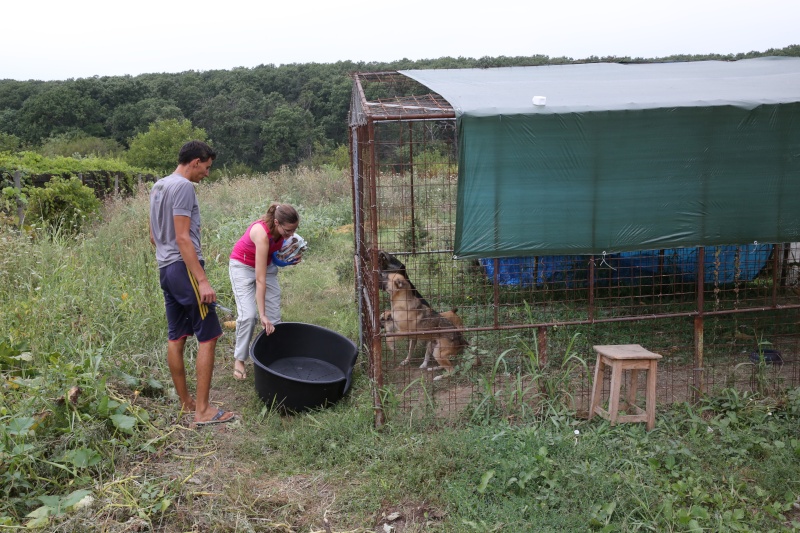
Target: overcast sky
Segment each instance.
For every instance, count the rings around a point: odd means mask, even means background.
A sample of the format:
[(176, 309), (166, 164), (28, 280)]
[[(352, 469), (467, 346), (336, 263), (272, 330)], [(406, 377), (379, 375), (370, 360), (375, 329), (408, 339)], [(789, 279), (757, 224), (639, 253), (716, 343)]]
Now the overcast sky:
[(540, 54), (552, 57), (624, 56), (650, 58), (681, 54), (732, 54), (800, 44), (800, 0), (607, 0), (553, 0), (549, 1), (504, 0), (483, 1), (457, 0), (261, 0), (194, 1), (156, 0), (113, 1), (103, 0), (7, 0), (0, 9), (2, 24), (0, 48), (0, 79), (47, 80), (160, 72), (198, 71), (309, 62), (418, 60), (443, 57), (526, 56)]

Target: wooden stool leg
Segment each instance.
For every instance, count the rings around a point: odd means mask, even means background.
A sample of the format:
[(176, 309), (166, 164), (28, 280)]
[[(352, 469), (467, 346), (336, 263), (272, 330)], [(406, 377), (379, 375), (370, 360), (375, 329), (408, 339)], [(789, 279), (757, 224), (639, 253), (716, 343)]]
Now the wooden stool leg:
[(615, 425), (617, 420), (618, 414), (620, 393), (622, 378), (622, 370), (621, 365), (612, 363), (612, 373), (610, 386), (609, 413), (609, 418), (611, 425)]
[(648, 432), (654, 428), (655, 420), (656, 398), (656, 387), (657, 381), (656, 379), (657, 361), (653, 360), (650, 363), (647, 373), (646, 407), (646, 428)]
[(629, 412), (635, 412), (636, 408), (636, 403), (638, 383), (638, 369), (633, 369), (629, 371), (627, 392), (626, 396), (627, 408)]
[(602, 356), (598, 355), (595, 368), (593, 385), (588, 418), (591, 419), (595, 414), (597, 407), (600, 406), (602, 391), (603, 367)]

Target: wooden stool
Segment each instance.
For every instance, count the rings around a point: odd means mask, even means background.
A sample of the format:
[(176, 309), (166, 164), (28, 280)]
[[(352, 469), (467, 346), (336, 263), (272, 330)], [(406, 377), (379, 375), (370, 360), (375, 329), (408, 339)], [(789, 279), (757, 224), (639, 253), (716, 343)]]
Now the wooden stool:
[[(613, 426), (618, 422), (646, 422), (647, 431), (651, 431), (655, 423), (656, 391), (656, 380), (657, 362), (663, 356), (651, 352), (636, 343), (627, 345), (599, 345), (592, 347), (598, 353), (594, 376), (594, 380), (589, 415), (589, 420), (596, 414), (610, 421)], [(636, 398), (639, 370), (647, 371), (646, 402), (646, 410), (644, 411), (636, 405)], [(636, 414), (619, 415), (620, 390), (624, 371), (629, 371), (626, 402), (629, 409), (634, 410)], [(604, 366), (611, 366), (610, 393), (608, 411), (602, 408), (602, 397)]]

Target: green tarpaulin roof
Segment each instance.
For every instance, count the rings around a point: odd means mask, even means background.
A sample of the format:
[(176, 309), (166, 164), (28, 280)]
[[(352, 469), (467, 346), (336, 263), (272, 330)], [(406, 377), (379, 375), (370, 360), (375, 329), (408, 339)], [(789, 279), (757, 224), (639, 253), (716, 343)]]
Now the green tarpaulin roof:
[(640, 64), (593, 64), (477, 69), (400, 71), (444, 97), (456, 109), (459, 137), (459, 183), (455, 255), (469, 257), (591, 253), (704, 245), (800, 241), (800, 58), (761, 58), (731, 62), (714, 61)]

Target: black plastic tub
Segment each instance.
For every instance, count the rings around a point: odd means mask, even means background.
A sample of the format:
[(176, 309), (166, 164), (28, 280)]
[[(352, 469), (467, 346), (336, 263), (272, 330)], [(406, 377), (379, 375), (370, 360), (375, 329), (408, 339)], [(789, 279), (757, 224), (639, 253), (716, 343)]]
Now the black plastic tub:
[(357, 356), (357, 349), (354, 343), (338, 333), (316, 325), (302, 323), (284, 322), (275, 326), (275, 331), (267, 336), (263, 330), (251, 344), (250, 353), (254, 363), (254, 374), (256, 390), (262, 400), (270, 407), (277, 407), (290, 411), (301, 411), (333, 404), (342, 398), (350, 388), (352, 373)]

